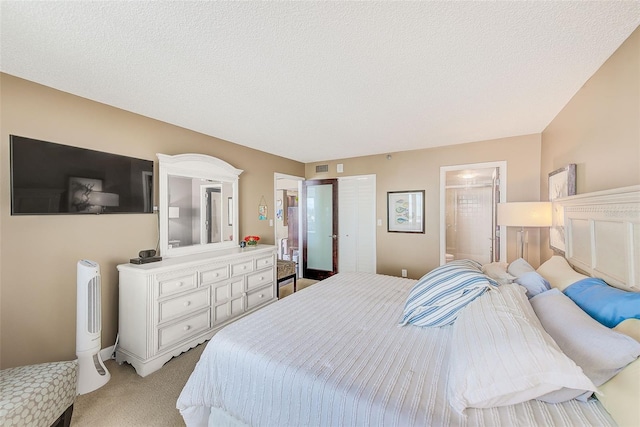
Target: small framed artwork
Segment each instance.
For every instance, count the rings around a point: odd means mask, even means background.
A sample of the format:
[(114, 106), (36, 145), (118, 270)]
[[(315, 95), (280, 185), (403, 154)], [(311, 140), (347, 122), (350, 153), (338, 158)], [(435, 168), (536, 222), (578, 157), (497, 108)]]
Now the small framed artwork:
[(399, 191), (387, 193), (388, 215), (387, 221), (388, 227), (388, 232), (419, 233), (425, 233), (424, 227), (425, 221), (424, 217), (425, 203), (425, 190), (419, 191)]
[[(566, 166), (549, 173), (548, 182), (548, 197), (550, 202), (560, 198), (571, 196), (576, 194), (576, 164), (570, 164)], [(553, 204), (552, 217), (552, 225), (549, 232), (549, 244), (551, 249), (560, 254), (565, 254), (564, 213), (559, 205)]]
[(266, 201), (263, 196), (262, 196), (259, 203), (258, 210), (258, 219), (261, 220), (267, 220), (267, 212), (268, 212), (267, 208)]

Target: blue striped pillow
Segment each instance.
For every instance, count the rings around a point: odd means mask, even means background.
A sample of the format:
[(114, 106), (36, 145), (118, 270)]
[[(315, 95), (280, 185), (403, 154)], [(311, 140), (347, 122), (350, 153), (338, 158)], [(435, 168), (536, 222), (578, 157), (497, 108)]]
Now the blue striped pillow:
[(492, 286), (498, 286), (497, 282), (482, 273), (480, 264), (472, 260), (457, 260), (438, 267), (425, 275), (414, 285), (407, 299), (400, 324), (404, 325), (411, 324), (423, 327), (436, 327), (448, 325), (454, 323), (460, 310)]

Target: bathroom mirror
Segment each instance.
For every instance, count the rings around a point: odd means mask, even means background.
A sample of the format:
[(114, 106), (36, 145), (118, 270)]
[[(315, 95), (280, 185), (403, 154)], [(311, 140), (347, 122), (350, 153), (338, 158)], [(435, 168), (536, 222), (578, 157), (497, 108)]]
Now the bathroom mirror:
[(159, 161), (159, 190), (160, 256), (171, 257), (218, 250), (237, 246), (238, 238), (238, 180), (242, 171), (217, 158), (199, 154), (182, 154), (173, 156), (161, 154), (157, 154)]

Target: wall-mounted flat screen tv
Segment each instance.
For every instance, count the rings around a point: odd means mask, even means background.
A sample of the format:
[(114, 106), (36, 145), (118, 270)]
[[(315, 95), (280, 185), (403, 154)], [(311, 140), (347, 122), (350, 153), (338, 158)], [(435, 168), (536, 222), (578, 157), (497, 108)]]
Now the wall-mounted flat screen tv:
[(12, 135), (10, 136), (11, 208), (12, 215), (71, 214), (153, 213), (153, 161), (135, 158)]

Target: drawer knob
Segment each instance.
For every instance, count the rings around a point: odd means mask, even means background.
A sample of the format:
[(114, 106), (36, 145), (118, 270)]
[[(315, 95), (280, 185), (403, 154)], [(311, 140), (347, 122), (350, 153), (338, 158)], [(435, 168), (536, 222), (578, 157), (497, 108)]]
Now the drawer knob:
[(264, 276), (260, 276), (260, 280), (263, 281), (264, 280)]
[(247, 268), (246, 264), (245, 266), (244, 264), (242, 267), (243, 270), (246, 270)]
[(183, 284), (183, 282), (179, 281), (181, 282), (177, 282), (176, 285), (177, 287), (181, 287)]
[(183, 328), (184, 331), (188, 331), (191, 327), (189, 325), (185, 325)]
[(215, 274), (212, 276), (217, 277), (219, 276), (219, 273), (213, 273)]
[(263, 298), (265, 296), (263, 294), (259, 294), (259, 298)]
[(191, 304), (190, 301), (185, 301), (184, 304), (185, 307), (189, 306)]

